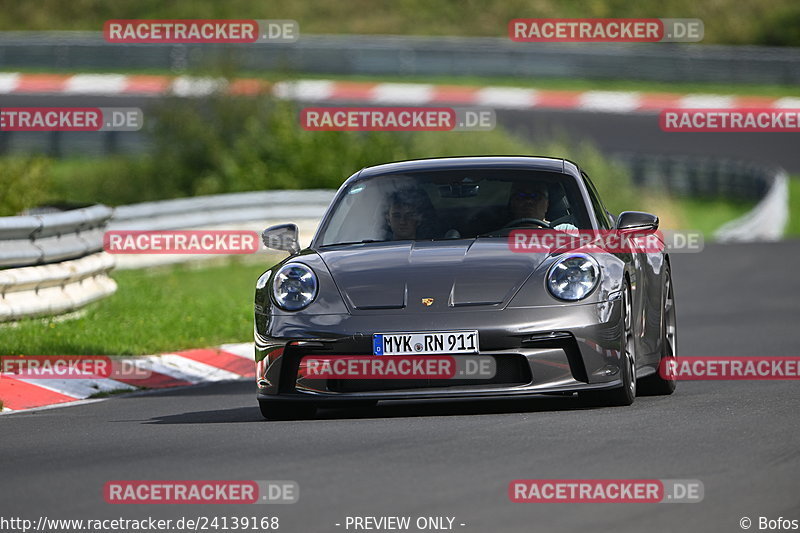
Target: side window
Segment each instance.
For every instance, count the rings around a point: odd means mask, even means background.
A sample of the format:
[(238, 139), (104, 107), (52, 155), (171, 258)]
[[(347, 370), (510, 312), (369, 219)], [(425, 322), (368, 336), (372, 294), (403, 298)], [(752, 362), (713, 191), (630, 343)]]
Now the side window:
[(593, 210), (598, 222), (599, 228), (607, 230), (612, 229), (613, 224), (609, 217), (607, 210), (600, 200), (599, 196), (593, 184), (587, 175), (582, 171), (582, 176), (588, 192), (592, 205)]

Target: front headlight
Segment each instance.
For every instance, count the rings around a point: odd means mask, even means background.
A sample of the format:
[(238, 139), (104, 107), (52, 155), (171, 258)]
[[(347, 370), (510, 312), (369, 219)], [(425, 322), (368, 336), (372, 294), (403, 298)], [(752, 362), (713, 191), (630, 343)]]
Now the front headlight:
[(275, 303), (281, 308), (288, 311), (298, 311), (308, 306), (317, 295), (318, 285), (317, 279), (313, 271), (305, 265), (297, 263), (289, 263), (282, 266), (274, 276), (272, 290)]
[(579, 254), (574, 254), (561, 259), (550, 267), (546, 281), (548, 289), (554, 297), (561, 300), (572, 301), (580, 300), (589, 295), (599, 282), (600, 270), (597, 261), (589, 255)]

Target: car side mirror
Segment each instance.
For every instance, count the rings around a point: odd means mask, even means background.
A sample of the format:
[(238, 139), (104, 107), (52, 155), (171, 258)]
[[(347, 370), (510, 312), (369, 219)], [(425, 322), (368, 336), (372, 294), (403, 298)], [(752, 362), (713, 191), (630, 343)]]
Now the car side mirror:
[(299, 238), (299, 231), (297, 225), (291, 223), (272, 226), (266, 229), (262, 233), (262, 240), (265, 246), (269, 248), (288, 252), (293, 255), (300, 251)]
[(617, 220), (616, 227), (618, 231), (627, 232), (647, 233), (656, 231), (659, 226), (659, 220), (658, 216), (649, 213), (636, 211), (627, 211), (620, 214)]

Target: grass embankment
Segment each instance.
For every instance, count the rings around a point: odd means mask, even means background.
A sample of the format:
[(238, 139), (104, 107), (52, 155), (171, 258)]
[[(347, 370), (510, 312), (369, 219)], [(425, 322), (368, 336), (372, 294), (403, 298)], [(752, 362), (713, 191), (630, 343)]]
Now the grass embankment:
[(75, 319), (33, 319), (0, 326), (4, 355), (132, 355), (151, 354), (186, 348), (215, 346), (227, 342), (245, 342), (252, 339), (253, 296), (255, 279), (271, 265), (239, 261), (232, 261), (222, 266), (205, 266), (201, 268), (183, 265), (136, 271), (117, 271), (112, 274), (118, 284), (118, 291), (113, 296), (91, 305)]

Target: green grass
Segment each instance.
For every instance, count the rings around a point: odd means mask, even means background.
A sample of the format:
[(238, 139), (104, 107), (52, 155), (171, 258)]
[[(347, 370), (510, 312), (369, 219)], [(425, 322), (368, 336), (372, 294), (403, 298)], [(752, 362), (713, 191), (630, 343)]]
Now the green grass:
[(728, 200), (682, 198), (675, 201), (682, 211), (683, 227), (679, 229), (701, 231), (706, 239), (711, 238), (715, 230), (727, 222), (745, 214), (754, 206), (754, 202), (740, 202)]
[(105, 1), (101, 0), (40, 0), (34, 1), (0, 0), (0, 30), (41, 30), (74, 29), (99, 31), (107, 19), (227, 18), (232, 19), (293, 19), (299, 22), (301, 34), (333, 33), (494, 36), (506, 36), (508, 22), (513, 18), (652, 17), (703, 19), (705, 28), (704, 43), (797, 45), (800, 40), (797, 29), (800, 10), (795, 0), (717, 0), (709, 3), (692, 0), (642, 0), (635, 2), (620, 0), (575, 0), (568, 2), (553, 0), (362, 0), (272, 0), (268, 2), (254, 2), (250, 0), (174, 0), (167, 2), (132, 0)]
[(789, 181), (789, 219), (786, 230), (786, 235), (794, 237), (800, 236), (800, 175), (792, 175)]
[[(48, 164), (49, 187), (46, 191), (47, 200), (79, 204), (101, 202), (112, 206), (151, 200), (162, 199), (161, 196), (153, 195), (153, 187), (145, 187), (130, 176), (145, 175), (146, 158), (138, 156), (119, 156), (87, 157), (82, 156), (47, 160)], [(112, 176), (125, 176), (125, 179), (113, 179)]]
[(0, 325), (4, 353), (12, 355), (141, 355), (197, 347), (207, 347), (229, 342), (245, 342), (252, 339), (253, 292), (255, 280), (269, 265), (254, 264), (250, 261), (232, 261), (226, 265), (201, 268), (183, 265), (146, 270), (113, 272), (119, 287), (116, 294), (89, 307), (84, 315), (72, 320), (26, 320), (13, 325)]

